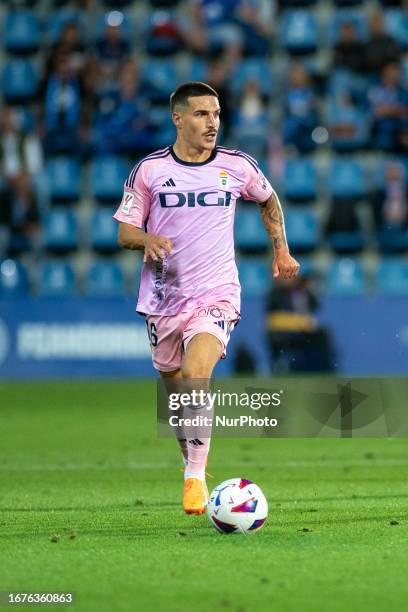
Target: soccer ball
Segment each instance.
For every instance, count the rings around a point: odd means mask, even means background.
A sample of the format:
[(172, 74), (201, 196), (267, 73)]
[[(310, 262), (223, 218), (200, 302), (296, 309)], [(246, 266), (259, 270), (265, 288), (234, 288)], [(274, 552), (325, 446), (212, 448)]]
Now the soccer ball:
[(268, 504), (266, 499), (260, 488), (250, 480), (239, 478), (233, 478), (223, 482), (212, 491), (207, 507), (207, 513), (210, 521), (218, 531), (225, 533), (236, 533), (249, 534), (253, 533), (261, 528), (265, 522), (268, 514)]

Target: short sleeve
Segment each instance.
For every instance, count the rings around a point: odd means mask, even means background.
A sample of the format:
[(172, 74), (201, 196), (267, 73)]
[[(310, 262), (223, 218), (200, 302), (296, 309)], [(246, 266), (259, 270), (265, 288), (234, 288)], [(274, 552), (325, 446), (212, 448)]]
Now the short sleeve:
[(146, 182), (145, 169), (145, 165), (142, 165), (133, 169), (124, 185), (124, 190), (122, 200), (116, 212), (113, 217), (115, 220), (133, 225), (139, 228), (142, 228), (149, 214), (150, 206), (150, 194)]
[(254, 201), (258, 203), (263, 203), (270, 197), (273, 192), (273, 188), (267, 179), (257, 165), (255, 160), (242, 159), (242, 166), (245, 172), (243, 185), (241, 190), (241, 194), (244, 199)]

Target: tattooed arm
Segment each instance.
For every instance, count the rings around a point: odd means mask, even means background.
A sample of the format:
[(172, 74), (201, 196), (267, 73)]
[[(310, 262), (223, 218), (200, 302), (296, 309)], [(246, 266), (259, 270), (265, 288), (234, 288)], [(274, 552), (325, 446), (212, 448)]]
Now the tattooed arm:
[(298, 273), (300, 268), (299, 264), (290, 254), (286, 238), (283, 213), (281, 205), (277, 194), (273, 191), (269, 199), (260, 205), (260, 211), (265, 228), (271, 240), (274, 251), (274, 259), (272, 267), (274, 277), (287, 278), (295, 277)]

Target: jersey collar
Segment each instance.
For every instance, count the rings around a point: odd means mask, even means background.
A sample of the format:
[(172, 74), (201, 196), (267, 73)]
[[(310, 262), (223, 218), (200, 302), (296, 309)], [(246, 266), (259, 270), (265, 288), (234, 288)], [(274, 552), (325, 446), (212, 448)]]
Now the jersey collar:
[(187, 166), (202, 166), (207, 164), (214, 160), (217, 154), (217, 147), (214, 147), (208, 159), (202, 162), (191, 162), (180, 159), (176, 154), (173, 149), (173, 146), (170, 146), (170, 152), (174, 160), (178, 163)]

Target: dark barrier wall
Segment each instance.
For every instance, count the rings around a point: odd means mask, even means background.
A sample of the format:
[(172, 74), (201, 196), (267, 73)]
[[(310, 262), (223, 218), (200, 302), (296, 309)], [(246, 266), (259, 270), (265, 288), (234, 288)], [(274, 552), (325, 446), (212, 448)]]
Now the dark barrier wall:
[[(16, 378), (117, 377), (144, 376), (153, 375), (144, 319), (134, 313), (134, 301), (78, 299), (62, 300), (31, 299), (0, 300), (0, 375), (1, 379)], [(331, 329), (337, 351), (338, 374), (357, 375), (408, 374), (408, 302), (406, 298), (351, 298), (327, 298), (322, 307), (319, 317), (323, 324)], [(228, 359), (218, 365), (217, 375), (225, 375), (231, 372), (235, 353), (239, 345), (245, 345), (255, 357), (259, 374), (269, 373), (269, 364), (264, 323), (264, 301), (255, 298), (243, 300), (242, 320), (234, 332), (228, 350)]]

